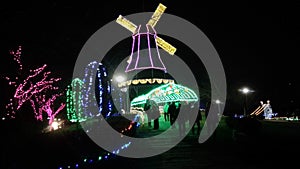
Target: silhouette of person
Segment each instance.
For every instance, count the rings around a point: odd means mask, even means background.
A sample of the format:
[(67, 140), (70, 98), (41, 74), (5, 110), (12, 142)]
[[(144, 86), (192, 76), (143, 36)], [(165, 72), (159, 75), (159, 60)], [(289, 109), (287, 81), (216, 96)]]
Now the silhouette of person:
[(179, 130), (179, 135), (180, 137), (185, 135), (186, 128), (185, 126), (185, 122), (186, 120), (185, 115), (187, 111), (186, 106), (188, 105), (184, 105), (183, 108), (184, 107), (181, 115), (179, 117), (180, 110), (182, 106), (181, 103), (180, 102), (176, 102), (175, 104), (176, 106), (175, 113), (175, 117), (177, 117), (177, 121)]
[[(213, 131), (215, 128), (217, 124), (218, 118), (218, 113), (217, 113), (218, 111), (217, 104), (212, 104), (211, 101), (208, 101), (206, 105), (205, 111), (206, 123), (205, 123), (207, 126), (207, 134), (212, 134), (212, 139), (215, 140), (216, 138), (216, 131), (217, 130)], [(210, 111), (211, 114), (209, 118), (208, 115), (209, 117), (209, 112), (211, 109), (211, 113)]]
[(199, 107), (197, 117), (195, 122), (192, 127), (192, 133), (194, 136), (195, 132), (195, 128), (197, 125), (197, 135), (201, 134), (200, 133), (201, 125), (202, 117), (201, 110)]
[(153, 115), (154, 123), (154, 127), (152, 128), (156, 130), (159, 129), (159, 122), (160, 114), (158, 105), (154, 102), (152, 102), (151, 112)]
[(164, 119), (165, 121), (169, 121), (170, 120), (169, 117), (168, 109), (169, 107), (169, 103), (165, 103), (163, 109), (164, 115)]
[[(175, 102), (171, 102), (171, 104), (170, 104), (168, 109), (168, 113), (170, 116), (170, 125), (173, 125), (175, 121), (176, 117), (175, 115), (176, 107)], [(172, 126), (173, 129), (175, 126)]]
[(205, 111), (205, 115), (206, 119), (207, 119), (210, 107), (211, 103), (211, 101), (208, 101), (206, 104)]
[(149, 99), (148, 99), (145, 104), (144, 107), (144, 109), (147, 115), (148, 127), (149, 127), (153, 126), (151, 124), (151, 122), (153, 118), (153, 114), (151, 112), (151, 107), (152, 109), (151, 104)]

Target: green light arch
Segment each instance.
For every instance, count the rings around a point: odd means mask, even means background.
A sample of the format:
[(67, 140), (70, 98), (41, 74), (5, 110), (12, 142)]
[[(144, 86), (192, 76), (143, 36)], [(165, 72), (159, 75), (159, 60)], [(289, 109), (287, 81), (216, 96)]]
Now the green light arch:
[(141, 95), (135, 98), (131, 101), (131, 106), (141, 105), (146, 103), (147, 99), (148, 99), (152, 100), (158, 104), (162, 103), (171, 102), (184, 101), (191, 102), (195, 102), (199, 100), (199, 99), (196, 93), (191, 89), (187, 87), (177, 84), (171, 83), (173, 84), (168, 84), (162, 85), (152, 90), (146, 94)]

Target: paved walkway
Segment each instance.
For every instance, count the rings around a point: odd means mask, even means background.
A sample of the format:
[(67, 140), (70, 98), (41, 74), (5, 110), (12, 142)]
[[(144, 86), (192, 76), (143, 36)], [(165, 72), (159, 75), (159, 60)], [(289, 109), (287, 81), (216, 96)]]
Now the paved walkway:
[[(298, 152), (299, 148), (292, 149), (278, 148), (278, 142), (268, 143), (268, 139), (245, 137), (245, 140), (240, 139), (240, 143), (232, 139), (232, 130), (228, 128), (225, 122), (221, 121), (216, 131), (214, 138), (211, 138), (206, 142), (202, 144), (198, 144), (198, 135), (193, 135), (190, 131), (187, 135), (180, 143), (168, 151), (162, 154), (153, 157), (136, 159), (130, 158), (119, 157), (104, 164), (100, 164), (94, 168), (104, 167), (134, 169), (132, 168), (151, 169), (196, 169), (200, 168), (217, 169), (217, 168), (224, 169), (224, 168), (237, 169), (248, 168), (246, 169), (269, 168), (281, 166), (288, 167), (294, 164), (290, 162), (298, 158), (292, 154)], [(146, 125), (138, 129), (137, 134), (138, 137), (142, 137), (151, 136), (159, 134), (169, 127), (169, 123), (164, 122), (161, 117), (160, 122), (160, 130), (154, 130)], [(153, 144), (159, 143), (159, 146), (163, 146), (164, 140), (160, 140)], [(175, 129), (174, 132), (179, 131)]]

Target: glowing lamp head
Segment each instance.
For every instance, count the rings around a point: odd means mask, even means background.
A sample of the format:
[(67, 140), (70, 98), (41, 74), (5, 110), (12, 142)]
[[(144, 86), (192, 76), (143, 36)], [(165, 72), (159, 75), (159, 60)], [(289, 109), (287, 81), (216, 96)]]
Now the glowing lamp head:
[(242, 92), (242, 93), (247, 95), (249, 93), (255, 92), (254, 91), (246, 87), (243, 88), (238, 90), (241, 92)]
[(125, 81), (125, 78), (122, 76), (120, 75), (115, 78), (117, 82), (120, 82), (118, 83)]
[(58, 122), (54, 121), (51, 125), (51, 127), (54, 129), (52, 130), (56, 130), (60, 127), (59, 126)]
[(242, 91), (245, 95), (246, 94), (250, 92), (251, 91), (247, 88), (243, 88)]

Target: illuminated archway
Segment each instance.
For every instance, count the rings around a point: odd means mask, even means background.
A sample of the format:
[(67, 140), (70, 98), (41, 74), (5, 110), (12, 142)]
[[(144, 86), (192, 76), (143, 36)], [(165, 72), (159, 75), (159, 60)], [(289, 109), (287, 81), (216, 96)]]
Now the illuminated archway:
[(161, 103), (172, 102), (183, 101), (194, 102), (198, 101), (198, 97), (196, 93), (191, 89), (187, 87), (177, 84), (173, 84), (168, 84), (162, 85), (152, 90), (146, 94), (138, 96), (131, 101), (131, 106), (140, 105), (145, 104), (148, 99), (152, 100), (158, 104)]

